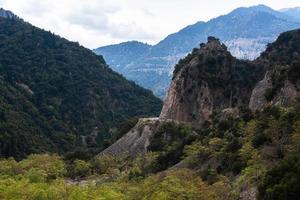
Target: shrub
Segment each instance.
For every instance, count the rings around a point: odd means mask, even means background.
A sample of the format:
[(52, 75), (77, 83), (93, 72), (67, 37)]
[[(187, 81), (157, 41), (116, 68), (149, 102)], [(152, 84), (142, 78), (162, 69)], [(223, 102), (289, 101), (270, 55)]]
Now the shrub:
[(255, 135), (252, 141), (252, 145), (254, 148), (258, 148), (266, 143), (271, 141), (269, 137), (268, 137), (263, 133), (259, 133)]
[(265, 200), (294, 200), (299, 199), (300, 195), (300, 156), (296, 155), (288, 158), (282, 161), (279, 165), (268, 171), (260, 183), (258, 188), (259, 194), (258, 199)]
[(80, 178), (88, 176), (91, 174), (91, 165), (89, 163), (82, 160), (75, 160), (72, 164), (68, 166), (68, 176), (72, 177), (73, 178)]

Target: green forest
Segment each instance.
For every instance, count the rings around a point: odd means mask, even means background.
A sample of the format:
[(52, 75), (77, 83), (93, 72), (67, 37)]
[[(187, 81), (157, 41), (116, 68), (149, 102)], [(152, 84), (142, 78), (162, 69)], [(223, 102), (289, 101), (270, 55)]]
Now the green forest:
[(300, 200), (300, 33), (300, 29), (282, 33), (275, 42), (266, 46), (266, 50), (259, 57), (252, 61), (235, 58), (218, 38), (210, 36), (206, 44), (202, 43), (176, 65), (173, 74), (173, 81), (164, 103), (151, 92), (126, 79), (112, 70), (101, 56), (75, 42), (71, 42), (48, 31), (35, 27), (9, 12), (0, 8), (0, 200), (256, 200)]
[[(62, 157), (54, 154), (33, 154), (23, 160), (18, 162), (12, 158), (0, 160), (0, 199), (37, 199), (41, 200), (52, 199), (144, 199), (163, 199), (228, 200), (238, 199), (240, 195), (251, 195), (251, 190), (258, 186), (258, 199), (276, 200), (287, 199), (297, 199), (300, 195), (299, 187), (300, 183), (300, 105), (296, 104), (287, 108), (271, 107), (259, 112), (254, 113), (249, 110), (241, 108), (242, 112), (240, 116), (224, 119), (217, 113), (212, 116), (212, 122), (200, 130), (194, 129), (188, 125), (172, 122), (165, 124), (152, 136), (148, 154), (132, 158), (127, 155), (111, 156), (107, 155), (90, 158), (80, 155), (73, 154)], [(173, 167), (178, 161), (180, 165)], [(167, 140), (161, 140), (168, 135)]]
[[(109, 139), (114, 136), (114, 130), (120, 127), (121, 123), (134, 117), (149, 116), (158, 116), (161, 108), (162, 102), (149, 91), (144, 89), (113, 71), (106, 65), (104, 59), (76, 43), (70, 42), (51, 33), (35, 27), (19, 19), (10, 19), (0, 18), (0, 123), (0, 156), (8, 157), (12, 156), (20, 160), (30, 153), (53, 152), (65, 152), (78, 147), (101, 150), (105, 139)], [(85, 137), (85, 146), (81, 137)]]

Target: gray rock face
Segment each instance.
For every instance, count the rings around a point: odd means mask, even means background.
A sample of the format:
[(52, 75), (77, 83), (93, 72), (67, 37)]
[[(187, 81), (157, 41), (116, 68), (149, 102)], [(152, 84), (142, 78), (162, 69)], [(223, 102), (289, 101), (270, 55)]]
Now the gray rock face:
[(270, 72), (266, 72), (265, 76), (263, 80), (259, 81), (253, 90), (251, 96), (249, 104), (249, 108), (252, 110), (260, 110), (264, 108), (267, 104), (268, 103), (266, 98), (265, 95), (267, 91), (267, 90), (272, 88), (272, 83), (271, 79)]
[(180, 78), (178, 75), (171, 84), (170, 88), (168, 92), (160, 115), (160, 119), (165, 120), (170, 119), (174, 119), (178, 121), (185, 122), (192, 122), (195, 124), (200, 124), (204, 121), (208, 119), (211, 114), (213, 110), (213, 98), (207, 83), (204, 80), (201, 86), (197, 85), (194, 89), (197, 92), (190, 96), (190, 98), (183, 100), (184, 96), (185, 90), (178, 90), (178, 88), (184, 88), (185, 80)]
[(242, 191), (241, 191), (240, 195), (240, 199), (243, 200), (257, 200), (257, 196), (258, 192), (257, 187), (253, 186), (252, 187), (246, 188)]
[(288, 106), (298, 99), (300, 98), (300, 91), (296, 89), (295, 85), (293, 85), (289, 80), (285, 81), (284, 85), (277, 94), (271, 102), (271, 105), (280, 106), (284, 106), (282, 107)]
[(252, 93), (249, 104), (249, 108), (252, 110), (261, 110), (267, 106), (287, 106), (291, 104), (299, 98), (300, 98), (300, 93), (296, 88), (290, 81), (286, 80), (283, 87), (281, 88), (280, 89), (271, 101), (267, 101), (266, 96), (267, 90), (271, 89), (272, 87), (271, 72), (268, 71), (265, 76), (263, 80), (262, 80), (257, 84), (252, 92)]
[(153, 133), (155, 133), (161, 125), (161, 124), (165, 122), (164, 120), (160, 120), (157, 118), (141, 118), (135, 126), (134, 128), (133, 128), (126, 134), (113, 144), (109, 147), (99, 154), (99, 156), (104, 155), (110, 155), (114, 156), (119, 155), (129, 155), (132, 157), (134, 157), (140, 154), (143, 154), (147, 152), (147, 148), (149, 145), (149, 140)]

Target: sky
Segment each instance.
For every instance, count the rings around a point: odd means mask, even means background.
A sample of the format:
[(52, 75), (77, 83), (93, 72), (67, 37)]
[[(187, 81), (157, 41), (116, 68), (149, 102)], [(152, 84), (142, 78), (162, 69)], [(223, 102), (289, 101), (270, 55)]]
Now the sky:
[(106, 45), (119, 43), (126, 41), (136, 40), (151, 44), (155, 44), (170, 34), (178, 31), (188, 25), (196, 23), (198, 21), (207, 21), (210, 19), (229, 12), (238, 7), (246, 7), (261, 4), (266, 5), (276, 10), (281, 8), (296, 7), (300, 6), (300, 0), (0, 0), (0, 7), (13, 12), (26, 21), (36, 26), (52, 32), (73, 41), (77, 41), (82, 45), (91, 49)]

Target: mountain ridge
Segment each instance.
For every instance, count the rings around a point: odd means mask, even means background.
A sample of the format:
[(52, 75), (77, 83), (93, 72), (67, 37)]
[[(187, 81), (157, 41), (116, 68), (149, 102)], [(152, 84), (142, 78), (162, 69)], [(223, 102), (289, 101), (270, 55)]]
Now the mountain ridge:
[[(120, 72), (129, 79), (153, 91), (155, 95), (163, 98), (170, 83), (174, 67), (180, 58), (183, 58), (193, 48), (198, 46), (200, 42), (205, 42), (208, 36), (214, 36), (221, 39), (228, 47), (232, 54), (239, 58), (254, 60), (265, 48), (268, 43), (274, 41), (281, 32), (295, 29), (300, 27), (300, 23), (282, 13), (262, 5), (260, 6), (245, 8), (239, 8), (229, 13), (210, 20), (207, 22), (199, 22), (182, 29), (175, 33), (171, 34), (154, 46), (143, 56), (138, 55), (134, 60), (127, 59), (123, 64), (118, 64)], [(97, 53), (102, 53), (104, 57), (109, 56), (110, 58), (116, 56), (108, 54), (104, 48), (100, 48), (93, 50)], [(109, 58), (107, 63), (114, 69), (114, 65)], [(126, 54), (121, 55), (126, 59)]]
[(300, 101), (300, 45), (300, 29), (296, 30), (287, 32), (281, 34), (276, 41), (269, 45), (265, 51), (255, 61), (249, 61), (239, 60), (231, 55), (226, 46), (218, 39), (213, 37), (209, 37), (207, 43), (200, 46), (200, 48), (194, 48), (192, 52), (183, 59), (179, 61), (175, 68), (171, 85), (169, 89), (159, 118), (147, 118), (139, 120), (136, 125), (115, 143), (102, 152), (99, 156), (107, 155), (111, 155), (115, 156), (128, 153), (134, 157), (140, 153), (145, 154), (150, 144), (151, 137), (155, 137), (156, 132), (165, 124), (172, 123), (181, 123), (188, 124), (198, 129), (204, 128), (214, 122), (212, 118), (217, 117), (221, 120), (225, 120), (237, 118), (248, 109), (253, 112), (261, 112), (269, 107), (288, 107)]
[[(8, 18), (0, 17), (0, 67), (1, 81), (0, 87), (2, 91), (0, 98), (0, 155), (6, 157), (12, 156), (19, 159), (31, 153), (44, 152), (56, 152), (61, 153), (79, 148), (92, 148), (101, 149), (105, 139), (111, 137), (114, 129), (127, 119), (138, 116), (158, 116), (161, 105), (161, 101), (153, 95), (151, 91), (145, 90), (131, 81), (126, 80), (123, 76), (114, 71), (107, 66), (102, 56), (96, 55), (90, 50), (51, 33), (35, 27), (17, 18)], [(87, 144), (85, 147), (82, 140)]]
[(294, 18), (299, 21), (300, 19), (300, 7), (295, 7), (293, 8), (288, 8), (280, 9), (279, 11), (285, 14)]

